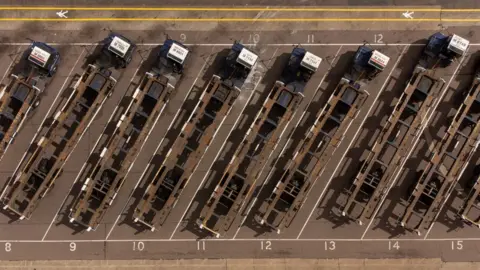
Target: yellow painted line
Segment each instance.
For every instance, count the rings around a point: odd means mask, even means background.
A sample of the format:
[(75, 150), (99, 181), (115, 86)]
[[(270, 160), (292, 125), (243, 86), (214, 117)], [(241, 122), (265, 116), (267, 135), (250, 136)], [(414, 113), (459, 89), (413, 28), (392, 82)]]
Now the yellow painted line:
[[(63, 6), (64, 7), (48, 6), (31, 7), (21, 6), (0, 6), (0, 10), (28, 10), (39, 11), (43, 10), (48, 11), (57, 10), (84, 11), (214, 11), (236, 11), (240, 12), (257, 11), (299, 12), (301, 11), (306, 12), (400, 12), (408, 10), (408, 11), (421, 12), (436, 12), (445, 11), (445, 9), (437, 8), (410, 8), (406, 7), (400, 8), (317, 8), (313, 7), (311, 8), (307, 7), (301, 8), (277, 7), (250, 7), (246, 8), (220, 7), (76, 7), (78, 6), (73, 7)], [(480, 9), (450, 9), (449, 11), (465, 12), (480, 11)]]
[[(439, 20), (446, 21), (451, 21), (450, 19), (430, 18), (407, 19), (403, 18), (256, 18), (182, 18), (112, 18), (108, 17), (90, 18), (28, 18), (0, 18), (0, 21), (33, 21), (56, 22), (77, 22), (100, 21), (150, 21), (165, 22), (169, 21), (184, 22), (339, 22), (337, 21), (346, 22), (426, 22), (431, 21), (438, 22)], [(454, 20), (460, 20), (468, 22), (480, 21), (480, 19), (451, 19)]]

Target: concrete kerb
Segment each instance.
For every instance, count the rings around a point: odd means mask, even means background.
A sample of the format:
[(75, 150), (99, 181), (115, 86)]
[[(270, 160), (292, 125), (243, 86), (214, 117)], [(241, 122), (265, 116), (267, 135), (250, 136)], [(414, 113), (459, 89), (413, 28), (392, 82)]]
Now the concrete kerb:
[(240, 267), (244, 269), (260, 269), (264, 267), (276, 267), (276, 269), (294, 268), (311, 269), (349, 269), (353, 267), (356, 269), (461, 269), (478, 269), (480, 263), (447, 263), (443, 262), (439, 259), (380, 259), (376, 260), (370, 259), (296, 259), (280, 258), (278, 259), (212, 259), (148, 260), (82, 260), (48, 261), (2, 261), (0, 269), (93, 269), (156, 269), (160, 268), (171, 269), (231, 269)]

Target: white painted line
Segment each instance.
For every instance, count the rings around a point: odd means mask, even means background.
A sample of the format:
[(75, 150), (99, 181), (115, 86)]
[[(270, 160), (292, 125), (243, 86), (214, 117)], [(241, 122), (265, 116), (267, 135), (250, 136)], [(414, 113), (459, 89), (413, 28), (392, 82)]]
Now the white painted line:
[[(296, 124), (293, 128), (290, 135), (279, 154), (277, 159), (272, 166), (269, 171), (269, 172), (260, 187), (259, 191), (254, 199), (251, 204), (239, 226), (239, 227), (234, 235), (233, 239), (235, 239), (242, 227), (246, 219), (249, 215), (258, 198), (258, 196), (261, 192), (266, 183), (275, 169), (278, 161), (285, 151), (289, 141), (291, 140), (294, 132), (299, 125), (302, 121), (305, 115), (313, 100), (320, 90), (321, 86), (325, 79), (328, 74), (332, 68), (332, 65), (327, 71), (326, 71), (319, 84), (318, 84), (312, 97), (306, 106), (305, 109)], [(333, 58), (332, 63), (335, 61), (343, 46), (340, 46)]]
[[(66, 163), (76, 147), (81, 140), (84, 135), (93, 121), (107, 99), (106, 97), (102, 102), (97, 110), (89, 122), (77, 141), (74, 145), (71, 151), (66, 158), (60, 168), (60, 171)], [(74, 185), (78, 179), (79, 174), (80, 175), (81, 171), (79, 171), (79, 173), (72, 184), (66, 196), (60, 205), (60, 206), (45, 233), (42, 239), (43, 240), (46, 236), (54, 221), (59, 212), (64, 204)], [(84, 167), (82, 166), (82, 171)]]
[[(65, 86), (68, 80), (71, 79), (71, 76), (76, 66), (81, 58), (81, 57), (85, 51), (85, 48), (84, 48), (75, 62), (69, 73), (66, 78), (57, 94), (48, 110), (43, 119), (41, 122), (41, 124), (38, 128), (31, 141), (28, 146), (32, 145), (39, 133), (42, 128), (43, 124), (49, 115), (57, 100), (63, 92)], [(27, 150), (22, 156), (15, 169), (12, 175), (15, 176), (19, 168), (26, 156), (28, 152)], [(0, 201), (3, 197), (5, 192), (6, 192), (7, 188), (5, 188), (0, 196)], [(30, 46), (31, 43), (26, 44)]]
[[(85, 161), (78, 173), (65, 197), (60, 205), (53, 218), (43, 237), (42, 238), (42, 242), (45, 239), (50, 229), (61, 210), (65, 203), (72, 190), (72, 189), (79, 178), (81, 176), (84, 169), (87, 164), (87, 161)], [(108, 125), (105, 125), (104, 129), (103, 129), (101, 134), (98, 138), (91, 150), (88, 157), (87, 158), (94, 152), (98, 145)], [(115, 108), (114, 111), (109, 118), (106, 124), (110, 123), (113, 117), (116, 113), (119, 107), (121, 101), (121, 99)], [(130, 85), (135, 77), (140, 67), (143, 62), (143, 60), (142, 60), (136, 70), (130, 81)], [(101, 105), (93, 117), (90, 122), (92, 122), (95, 117), (97, 113), (102, 107)], [(88, 126), (86, 127), (84, 132), (87, 130)], [(81, 137), (80, 139), (76, 142), (80, 141)], [(106, 97), (104, 101), (106, 101)], [(66, 159), (65, 162), (66, 164)]]
[[(212, 242), (258, 242), (265, 241), (288, 242), (324, 242), (328, 241), (341, 242), (358, 242), (363, 243), (386, 242), (394, 241), (403, 242), (434, 242), (467, 241), (480, 241), (480, 238), (440, 238), (436, 239), (408, 238), (378, 239), (348, 239), (350, 238), (342, 239), (329, 238), (307, 239), (283, 238), (275, 239), (277, 238), (240, 238), (236, 239), (214, 238), (206, 238), (199, 241)], [(31, 243), (29, 244), (40, 243), (44, 244), (53, 243), (102, 243), (100, 244), (109, 243), (125, 243), (129, 244), (133, 242), (138, 242), (165, 243), (174, 242), (179, 243), (198, 242), (198, 239), (111, 239), (107, 240), (101, 239), (66, 239), (62, 240), (43, 240), (45, 241), (37, 240), (0, 240), (0, 243)]]
[[(171, 240), (191, 206), (192, 203), (199, 190), (203, 185), (204, 182), (207, 178), (215, 162), (223, 151), (225, 145), (228, 140), (227, 139), (223, 141), (223, 142), (219, 150), (215, 156), (212, 162), (202, 180), (198, 186), (190, 201), (178, 222), (169, 239)], [(243, 115), (245, 109), (252, 99), (257, 87), (261, 80), (262, 80), (263, 76), (261, 76), (255, 85), (249, 98), (245, 103), (242, 109), (240, 114), (232, 126), (226, 138), (230, 137), (231, 134), (235, 128), (238, 122)], [(266, 66), (269, 66), (271, 62), (274, 58), (278, 50), (278, 47), (272, 55)], [(253, 70), (252, 72), (252, 78), (253, 76)], [(262, 72), (266, 72), (265, 70)]]
[(375, 219), (376, 216), (382, 207), (383, 204), (386, 199), (389, 192), (396, 182), (397, 179), (402, 171), (405, 164), (409, 158), (414, 149), (415, 149), (418, 142), (428, 124), (435, 113), (438, 106), (442, 100), (448, 89), (450, 85), (457, 73), (465, 57), (466, 53), (462, 57), (460, 61), (449, 80), (442, 93), (441, 94), (423, 126), (422, 126), (418, 136), (415, 140), (407, 155), (404, 159), (400, 166), (398, 167), (399, 169), (397, 173), (391, 181), (391, 183), (386, 192), (383, 196), (368, 225), (361, 238), (362, 240), (368, 231), (369, 228)]
[[(334, 47), (341, 46), (359, 46), (366, 45), (363, 43), (307, 43), (303, 44), (300, 44), (304, 47), (309, 47), (330, 46)], [(47, 44), (54, 46), (95, 46), (100, 45), (100, 43), (90, 42), (79, 43), (73, 42), (56, 42)], [(424, 46), (427, 44), (419, 43), (372, 43), (368, 46), (381, 46), (379, 47), (388, 46)], [(232, 46), (232, 43), (185, 43), (184, 46), (198, 46), (207, 47), (211, 46), (222, 47), (228, 47)], [(32, 43), (22, 42), (0, 42), (0, 46), (28, 46)], [(268, 43), (266, 44), (261, 44), (264, 46), (297, 46), (299, 43)], [(141, 43), (136, 46), (159, 46), (164, 43)], [(258, 44), (252, 43), (245, 43), (242, 45), (249, 46), (255, 46)], [(468, 46), (480, 46), (480, 43), (472, 43)]]
[[(88, 123), (76, 142), (73, 146), (71, 151), (70, 152), (66, 157), (59, 169), (60, 172), (69, 159), (69, 158), (74, 151), (76, 147), (81, 140), (88, 129), (94, 120), (108, 98), (106, 96)], [(62, 206), (68, 196), (68, 193), (67, 196), (61, 204)], [(49, 232), (47, 231), (44, 236)]]
[[(282, 138), (284, 133), (287, 129), (291, 121), (288, 121), (285, 125), (282, 131), (277, 140), (277, 142), (266, 159), (265, 163), (264, 164), (258, 174), (259, 175), (261, 175), (265, 169), (266, 165), (267, 167), (268, 162), (276, 149), (278, 145), (278, 141)], [(245, 216), (242, 220), (236, 232), (233, 237), (234, 240), (242, 227), (251, 209), (255, 203), (257, 198), (255, 197), (253, 202), (252, 202), (251, 206), (248, 210), (246, 215)], [(243, 209), (245, 202), (245, 201), (241, 204), (240, 209)], [(292, 113), (292, 118), (294, 117), (297, 111), (294, 111), (293, 115)], [(264, 184), (263, 182), (260, 189), (260, 192), (262, 188), (263, 188)], [(283, 150), (285, 148), (282, 148), (282, 152)]]
[[(109, 237), (122, 215), (135, 191), (144, 177), (152, 161), (155, 156), (155, 154), (153, 154), (144, 170), (138, 180), (121, 211), (117, 217), (112, 227), (107, 235), (105, 240), (108, 240)], [(208, 62), (211, 56), (210, 54), (205, 61), (205, 62), (202, 67), (199, 71), (188, 92), (185, 96), (182, 102), (182, 105), (190, 95), (192, 90), (201, 74)], [(157, 146), (154, 153), (157, 153), (159, 149), (162, 145), (167, 133), (171, 128), (176, 121), (179, 114), (181, 110), (179, 109), (176, 113), (173, 119), (168, 127), (165, 132), (165, 134)], [(213, 51), (215, 47), (212, 47), (211, 53), (211, 55)]]
[(4, 82), (3, 81), (7, 75), (10, 70), (10, 69), (17, 59), (18, 55), (20, 52), (21, 50), (19, 49), (23, 47), (21, 46), (20, 46), (16, 49), (15, 54), (15, 56), (13, 60), (11, 61), (2, 77), (0, 82)]
[[(384, 90), (388, 81), (403, 55), (408, 47), (409, 46), (405, 46), (402, 51), (399, 57), (395, 63), (380, 89), (377, 93), (374, 100), (373, 99), (372, 105), (368, 110), (365, 116), (359, 126), (353, 137), (347, 147), (347, 149), (350, 149), (352, 145), (355, 141), (363, 126), (366, 120), (369, 116), (372, 110), (375, 106), (376, 101), (377, 101), (381, 94)], [(334, 177), (336, 173), (343, 161), (348, 151), (348, 150), (343, 153), (341, 158), (330, 177), (325, 187), (322, 191), (320, 195), (314, 205), (308, 217), (300, 231), (298, 235), (297, 234), (297, 239), (299, 239), (310, 219), (321, 200)]]
[[(130, 165), (126, 173), (122, 178), (122, 184), (119, 186), (121, 187), (127, 178), (128, 175), (131, 169), (136, 161), (138, 157), (149, 137), (151, 133), (154, 129), (158, 121), (163, 114), (163, 112), (166, 107), (168, 103), (167, 101), (162, 107), (155, 120), (153, 124), (149, 130), (141, 146), (138, 150), (134, 159)], [(127, 206), (129, 201), (135, 190), (138, 183), (138, 180), (135, 187), (135, 188), (131, 190), (129, 197), (126, 202), (127, 202), (124, 206), (120, 213), (120, 216), (122, 212), (123, 213)], [(107, 235), (105, 240), (107, 240), (114, 229), (116, 225), (116, 223), (115, 222), (109, 231)], [(114, 197), (110, 202), (110, 204), (112, 204), (114, 199)], [(119, 191), (116, 192), (115, 196), (117, 195)], [(118, 220), (118, 216), (116, 220), (117, 222)]]
[[(359, 46), (366, 45), (363, 43), (307, 43), (305, 44), (300, 44), (304, 47), (331, 46), (335, 47), (340, 46)], [(381, 46), (379, 47), (388, 46), (424, 46), (427, 44), (417, 43), (373, 43), (368, 46)], [(101, 44), (99, 43), (92, 43), (88, 42), (84, 43), (56, 42), (58, 43), (49, 43), (49, 45), (54, 46), (96, 46)], [(232, 43), (185, 43), (184, 46), (203, 46), (207, 47), (211, 46), (222, 47), (228, 47), (232, 46)], [(0, 45), (7, 46), (26, 46), (31, 45), (31, 43), (21, 42), (3, 42), (5, 43), (0, 43)], [(299, 43), (268, 43), (266, 44), (261, 44), (264, 46), (297, 46)], [(164, 43), (141, 43), (136, 46), (158, 46)], [(249, 46), (256, 46), (256, 43), (245, 43), (242, 45)], [(468, 46), (480, 46), (480, 43), (472, 43)]]
[[(454, 190), (450, 191), (444, 200), (434, 218), (432, 223), (429, 227), (425, 235), (424, 240), (426, 240), (435, 223), (435, 222), (440, 214), (444, 206), (448, 200), (453, 191)], [(457, 71), (464, 59), (465, 55), (465, 53), (459, 65), (452, 76), (449, 82), (449, 84), (450, 84)], [(457, 184), (459, 179), (462, 177), (464, 170), (465, 172), (466, 166), (469, 164), (464, 164), (464, 168), (463, 169), (460, 173), (457, 178)], [(474, 153), (476, 150), (476, 146), (474, 150), (473, 149)], [(451, 187), (453, 188), (452, 189), (456, 186), (455, 185)], [(478, 142), (476, 145), (478, 146)]]
[[(14, 59), (11, 61), (2, 77), (0, 82), (3, 82), (8, 73), (9, 73), (10, 69), (17, 59), (19, 53), (20, 53), (22, 46), (19, 46), (16, 50)], [(22, 120), (17, 128), (17, 131), (15, 131), (11, 139), (14, 138), (18, 130), (19, 130), (25, 119), (27, 114), (31, 107), (30, 107), (25, 114), (25, 116)], [(3, 153), (0, 157), (0, 163), (1, 161), (5, 155), (11, 144), (11, 141), (9, 141), (3, 152)], [(7, 84), (5, 84), (2, 89), (0, 99), (5, 93), (5, 91), (7, 87)], [(0, 198), (2, 197), (4, 196), (0, 196)]]

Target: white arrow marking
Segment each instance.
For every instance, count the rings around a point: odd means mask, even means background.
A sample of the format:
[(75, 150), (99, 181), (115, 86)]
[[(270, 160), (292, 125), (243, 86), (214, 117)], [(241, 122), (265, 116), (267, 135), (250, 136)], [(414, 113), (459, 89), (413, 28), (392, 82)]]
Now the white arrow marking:
[(401, 14), (406, 18), (413, 19), (412, 14), (413, 16), (414, 12), (411, 12), (407, 11)]
[(61, 18), (69, 18), (65, 15), (69, 12), (67, 11), (65, 11), (61, 10), (61, 11), (55, 13)]

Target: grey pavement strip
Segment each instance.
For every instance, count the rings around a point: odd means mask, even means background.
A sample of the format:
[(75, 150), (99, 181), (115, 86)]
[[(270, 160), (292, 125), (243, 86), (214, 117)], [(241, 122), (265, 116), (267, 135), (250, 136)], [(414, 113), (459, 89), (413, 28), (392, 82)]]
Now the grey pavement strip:
[(90, 260), (50, 261), (0, 261), (0, 269), (34, 269), (38, 270), (43, 269), (295, 269), (390, 269), (423, 269), (460, 269), (464, 270), (475, 269), (480, 269), (480, 263), (459, 262), (453, 263), (447, 263), (443, 262), (439, 259), (380, 259), (376, 260), (364, 259), (328, 259), (324, 260), (312, 259), (194, 259), (192, 260), (128, 260), (106, 261), (98, 260), (94, 261)]

